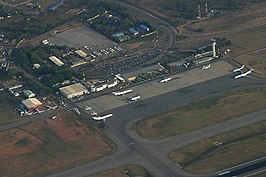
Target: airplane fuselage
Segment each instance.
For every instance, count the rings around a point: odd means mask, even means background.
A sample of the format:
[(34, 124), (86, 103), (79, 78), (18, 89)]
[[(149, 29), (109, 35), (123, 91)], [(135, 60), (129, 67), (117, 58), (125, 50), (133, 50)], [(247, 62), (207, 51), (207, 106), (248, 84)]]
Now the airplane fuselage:
[(235, 68), (237, 69), (233, 70), (233, 72), (237, 72), (240, 71), (241, 73), (242, 68), (243, 70), (245, 66), (243, 65), (239, 68)]
[(92, 118), (95, 120), (106, 120), (104, 119), (109, 118), (113, 116), (113, 114), (106, 114), (108, 115), (100, 116), (93, 116)]
[(161, 83), (165, 83), (171, 80), (173, 78), (171, 77), (164, 79), (159, 82)]
[(119, 92), (120, 91), (116, 92), (112, 92), (113, 95), (117, 96), (124, 95), (133, 91), (134, 90), (127, 90), (123, 91)]

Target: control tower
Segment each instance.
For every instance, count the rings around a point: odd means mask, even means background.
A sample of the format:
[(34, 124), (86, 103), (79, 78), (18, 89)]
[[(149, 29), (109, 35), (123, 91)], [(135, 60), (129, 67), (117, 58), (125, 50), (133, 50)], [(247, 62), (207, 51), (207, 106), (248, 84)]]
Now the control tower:
[(211, 39), (212, 46), (212, 50), (213, 58), (216, 58), (216, 40), (215, 39)]

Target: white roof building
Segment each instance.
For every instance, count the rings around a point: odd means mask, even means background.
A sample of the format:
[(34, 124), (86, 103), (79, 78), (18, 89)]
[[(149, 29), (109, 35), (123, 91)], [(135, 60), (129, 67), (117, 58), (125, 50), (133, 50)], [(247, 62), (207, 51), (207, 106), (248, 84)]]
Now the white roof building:
[(79, 57), (83, 58), (87, 57), (87, 55), (84, 51), (80, 50), (76, 50), (75, 52)]
[(26, 108), (27, 110), (32, 111), (35, 109), (37, 109), (41, 107), (42, 107), (42, 103), (36, 98), (29, 98), (27, 99), (22, 101), (22, 103)]
[(81, 84), (79, 83), (75, 83), (77, 84), (74, 84), (67, 86), (59, 88), (60, 93), (69, 99), (73, 98), (74, 97), (80, 96), (84, 94), (87, 94), (88, 92), (87, 88)]
[(65, 64), (59, 59), (55, 56), (50, 56), (49, 58), (52, 62), (58, 66), (61, 66)]

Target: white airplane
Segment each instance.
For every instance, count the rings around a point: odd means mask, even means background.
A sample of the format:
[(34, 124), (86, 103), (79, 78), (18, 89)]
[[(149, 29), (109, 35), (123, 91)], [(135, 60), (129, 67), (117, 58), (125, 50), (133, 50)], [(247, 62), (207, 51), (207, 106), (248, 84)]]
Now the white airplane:
[(243, 77), (247, 77), (247, 75), (252, 74), (250, 73), (254, 70), (252, 69), (251, 69), (245, 73), (243, 73), (239, 75), (235, 76), (235, 80), (236, 79)]
[(172, 77), (168, 77), (170, 78), (166, 78), (160, 81), (160, 83), (166, 83), (171, 80), (172, 80)]
[(241, 73), (242, 69), (244, 69), (245, 66), (243, 65), (239, 68), (237, 68), (233, 70), (233, 72), (237, 72), (240, 71)]
[(112, 92), (113, 95), (117, 96), (124, 95), (133, 91), (134, 90), (129, 89), (131, 90), (127, 90), (119, 92), (120, 91), (116, 92)]
[(53, 120), (56, 119), (56, 115), (50, 118)]
[(99, 121), (100, 120), (104, 120), (105, 122), (106, 118), (109, 118), (113, 116), (113, 114), (106, 114), (108, 115), (100, 116), (92, 116), (93, 119)]
[(209, 69), (211, 65), (210, 64), (208, 65), (204, 65), (202, 68), (202, 70)]
[(136, 101), (140, 99), (142, 97), (138, 95), (139, 96), (129, 97), (128, 96), (128, 100), (131, 101)]
[(99, 115), (95, 112), (93, 110), (90, 114), (93, 116), (97, 116)]
[(73, 108), (74, 112), (76, 112), (77, 115), (81, 115), (81, 114), (78, 108)]
[(157, 64), (163, 69), (165, 69), (164, 65), (163, 67), (160, 63)]

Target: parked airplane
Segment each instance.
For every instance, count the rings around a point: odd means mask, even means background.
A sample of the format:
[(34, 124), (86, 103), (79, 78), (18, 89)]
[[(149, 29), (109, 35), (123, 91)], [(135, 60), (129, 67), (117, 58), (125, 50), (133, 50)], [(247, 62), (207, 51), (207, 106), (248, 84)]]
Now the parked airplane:
[(233, 70), (233, 72), (237, 72), (240, 71), (241, 73), (242, 69), (244, 69), (245, 66), (243, 65), (239, 68), (237, 68)]
[(74, 112), (76, 112), (77, 115), (81, 115), (81, 114), (78, 108), (73, 108)]
[(95, 115), (99, 115), (94, 111), (93, 110), (90, 114), (93, 116)]
[(210, 64), (208, 65), (204, 65), (202, 68), (202, 70), (209, 69), (211, 65)]
[(109, 118), (113, 116), (113, 114), (106, 114), (108, 115), (100, 116), (92, 116), (93, 119), (99, 121), (100, 120), (104, 120), (105, 122), (106, 118)]
[(243, 77), (247, 77), (250, 73), (251, 75), (251, 72), (254, 70), (252, 69), (251, 69), (245, 73), (243, 73), (239, 75), (235, 76), (235, 80), (236, 79)]
[(166, 83), (171, 80), (172, 80), (172, 77), (168, 77), (170, 78), (166, 78), (160, 81), (160, 83)]
[(116, 92), (112, 92), (113, 95), (117, 96), (124, 95), (133, 91), (134, 90), (124, 90), (126, 91), (123, 91), (119, 92), (121, 91)]
[(136, 101), (140, 99), (142, 97), (138, 95), (133, 97), (128, 97), (128, 100), (131, 101)]

